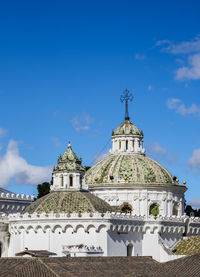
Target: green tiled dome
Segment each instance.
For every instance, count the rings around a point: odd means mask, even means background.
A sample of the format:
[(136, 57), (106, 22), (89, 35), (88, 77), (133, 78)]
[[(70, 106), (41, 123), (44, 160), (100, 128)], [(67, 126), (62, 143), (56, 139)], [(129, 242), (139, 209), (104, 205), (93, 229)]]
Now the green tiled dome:
[(108, 203), (88, 192), (78, 191), (72, 191), (74, 192), (67, 191), (63, 192), (59, 191), (57, 192), (52, 192), (37, 200), (30, 205), (26, 208), (25, 213), (48, 213), (52, 212), (57, 213), (65, 213), (69, 214), (73, 212), (80, 213), (88, 212), (89, 213), (97, 212), (104, 213), (108, 211), (112, 211), (113, 209)]
[(150, 158), (140, 154), (118, 154), (114, 155), (112, 154), (107, 157), (99, 162), (89, 169), (86, 173), (86, 183), (89, 185), (97, 185), (101, 184), (106, 185), (116, 185), (124, 183), (125, 184), (140, 184), (144, 185), (147, 184), (174, 185), (173, 177), (169, 171), (159, 163), (155, 161)]
[(114, 136), (123, 135), (129, 135), (133, 136), (136, 135), (143, 136), (143, 132), (138, 129), (135, 125), (128, 120), (125, 120), (113, 133), (112, 135)]
[(200, 236), (193, 236), (183, 239), (179, 242), (176, 245), (172, 250), (175, 255), (191, 255), (200, 252)]

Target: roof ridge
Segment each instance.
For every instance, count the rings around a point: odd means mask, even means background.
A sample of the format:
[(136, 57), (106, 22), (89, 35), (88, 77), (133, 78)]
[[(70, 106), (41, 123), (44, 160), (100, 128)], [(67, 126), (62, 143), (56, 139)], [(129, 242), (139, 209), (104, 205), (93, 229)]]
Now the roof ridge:
[(39, 259), (38, 259), (40, 263), (44, 265), (50, 272), (51, 270), (51, 274), (52, 272), (56, 277), (60, 277), (60, 275), (58, 275), (54, 270), (53, 272), (53, 268), (52, 270), (47, 264), (46, 266), (45, 261), (44, 263), (40, 257)]

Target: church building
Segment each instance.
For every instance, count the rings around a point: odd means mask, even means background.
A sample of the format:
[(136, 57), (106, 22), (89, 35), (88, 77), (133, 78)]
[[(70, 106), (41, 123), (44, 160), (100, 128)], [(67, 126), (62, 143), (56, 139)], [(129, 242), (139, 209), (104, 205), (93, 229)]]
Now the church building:
[(57, 165), (53, 168), (52, 177), (53, 181), (50, 193), (32, 203), (21, 213), (15, 213), (3, 216), (0, 220), (1, 255), (5, 257), (12, 257), (26, 249), (31, 250), (46, 250), (60, 256), (86, 256), (151, 256), (156, 260), (161, 262), (175, 259), (181, 256), (175, 254), (173, 250), (175, 245), (185, 237), (199, 236), (200, 228), (200, 218), (188, 217), (184, 212), (185, 199), (184, 195), (187, 189), (185, 181), (181, 185), (178, 179), (171, 174), (164, 166), (147, 156), (143, 144), (144, 134), (130, 120), (128, 112), (128, 101), (133, 97), (126, 89), (120, 100), (125, 101), (126, 109), (124, 122), (112, 132), (112, 146), (108, 156), (98, 162), (87, 170), (82, 165), (82, 161), (74, 152), (70, 143), (63, 155), (58, 157)]

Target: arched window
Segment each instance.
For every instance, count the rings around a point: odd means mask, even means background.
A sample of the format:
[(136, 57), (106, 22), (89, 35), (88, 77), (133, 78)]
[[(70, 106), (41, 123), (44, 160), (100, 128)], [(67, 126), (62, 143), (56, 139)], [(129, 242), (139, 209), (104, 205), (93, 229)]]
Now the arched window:
[(132, 256), (133, 249), (133, 245), (130, 243), (127, 247), (127, 256)]
[(132, 211), (132, 208), (130, 204), (126, 202), (125, 202), (121, 205), (120, 209), (122, 213), (130, 213), (131, 215)]
[(121, 141), (119, 139), (119, 149), (121, 149)]
[(133, 151), (134, 149), (134, 141), (133, 139), (132, 143)]
[(73, 175), (70, 175), (69, 178), (69, 184), (71, 188), (73, 185)]
[(65, 186), (64, 185), (64, 179), (63, 175), (60, 176), (61, 180), (61, 187)]
[(178, 203), (175, 203), (173, 206), (173, 214), (174, 216), (178, 216), (178, 210), (179, 206)]
[(150, 207), (149, 210), (149, 214), (152, 215), (156, 218), (159, 214), (159, 205), (157, 203), (153, 203)]
[(0, 241), (0, 258), (2, 255), (2, 243)]
[(126, 150), (128, 150), (128, 140), (126, 140)]

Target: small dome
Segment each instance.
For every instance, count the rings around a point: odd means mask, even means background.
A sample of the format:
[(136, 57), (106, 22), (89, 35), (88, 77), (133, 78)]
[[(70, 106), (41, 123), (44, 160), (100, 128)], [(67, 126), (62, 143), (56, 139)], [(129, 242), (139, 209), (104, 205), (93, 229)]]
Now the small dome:
[(78, 213), (82, 213), (86, 212), (90, 213), (97, 212), (104, 213), (108, 211), (112, 211), (113, 209), (108, 203), (92, 194), (88, 192), (84, 191), (73, 191), (75, 192), (66, 191), (64, 192), (59, 191), (55, 192), (52, 192), (35, 201), (25, 209), (25, 213), (48, 213), (52, 212), (57, 213), (65, 213), (69, 214), (74, 212)]
[(107, 157), (99, 162), (89, 169), (86, 173), (86, 183), (89, 185), (117, 185), (121, 184), (125, 185), (136, 184), (147, 185), (151, 184), (160, 185), (174, 185), (173, 178), (171, 174), (167, 169), (157, 162), (146, 156), (138, 154), (122, 154), (112, 155), (112, 154)]
[(132, 136), (136, 135), (143, 136), (142, 130), (141, 133), (138, 128), (132, 123), (131, 124), (130, 120), (125, 120), (113, 133), (112, 135), (114, 136), (123, 135), (132, 135)]

